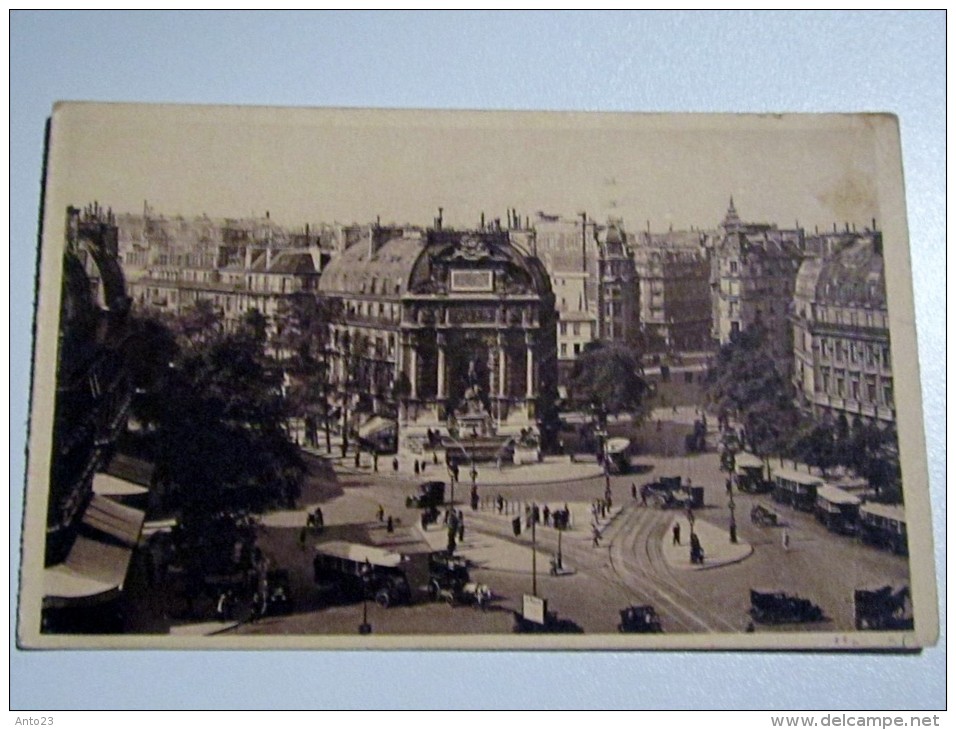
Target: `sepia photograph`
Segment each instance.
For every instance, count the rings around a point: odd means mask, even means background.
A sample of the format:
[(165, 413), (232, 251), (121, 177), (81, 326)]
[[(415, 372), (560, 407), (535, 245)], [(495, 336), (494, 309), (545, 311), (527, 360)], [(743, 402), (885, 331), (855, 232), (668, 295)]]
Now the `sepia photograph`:
[(899, 127), (892, 114), (727, 115), (393, 110), (61, 103), (52, 112), (47, 130), (17, 637), (22, 648), (637, 649), (915, 649), (936, 644), (939, 626)]

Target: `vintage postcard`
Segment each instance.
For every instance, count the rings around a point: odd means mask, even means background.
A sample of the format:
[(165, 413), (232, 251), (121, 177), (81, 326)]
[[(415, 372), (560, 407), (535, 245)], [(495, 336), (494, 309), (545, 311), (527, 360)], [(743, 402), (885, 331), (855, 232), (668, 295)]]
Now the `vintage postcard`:
[(669, 115), (244, 108), (63, 103), (51, 113), (42, 206), (34, 368), (18, 628), (20, 646), (38, 648), (912, 649), (936, 643), (939, 628), (898, 123), (889, 115)]

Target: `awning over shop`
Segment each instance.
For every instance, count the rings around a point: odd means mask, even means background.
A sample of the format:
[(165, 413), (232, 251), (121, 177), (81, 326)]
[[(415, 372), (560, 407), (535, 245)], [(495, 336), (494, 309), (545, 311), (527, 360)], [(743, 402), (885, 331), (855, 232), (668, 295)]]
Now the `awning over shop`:
[(101, 495), (107, 497), (121, 497), (138, 496), (148, 493), (149, 490), (145, 487), (109, 474), (103, 473), (95, 473), (93, 481), (93, 488), (94, 494)]
[(144, 512), (124, 505), (101, 495), (94, 494), (83, 518), (83, 524), (109, 535), (127, 546), (136, 546), (144, 519)]
[(82, 536), (78, 536), (66, 560), (60, 564), (44, 570), (44, 608), (63, 608), (93, 605), (110, 600), (116, 596), (123, 587), (132, 553), (132, 548)]
[(132, 555), (144, 521), (144, 512), (120, 504), (104, 496), (94, 495), (83, 517), (84, 533), (78, 535), (66, 559), (62, 563), (44, 569), (44, 608), (64, 608), (94, 605), (114, 598), (123, 588)]

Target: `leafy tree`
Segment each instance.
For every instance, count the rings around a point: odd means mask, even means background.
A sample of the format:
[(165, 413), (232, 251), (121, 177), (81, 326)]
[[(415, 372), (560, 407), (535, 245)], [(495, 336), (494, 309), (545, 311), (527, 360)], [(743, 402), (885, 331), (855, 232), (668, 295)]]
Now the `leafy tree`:
[(837, 436), (837, 429), (829, 420), (821, 423), (808, 418), (801, 423), (793, 437), (789, 451), (796, 458), (809, 466), (818, 468), (824, 476), (832, 469), (841, 463), (840, 452), (840, 446)]
[(799, 419), (799, 414), (791, 397), (791, 386), (777, 370), (766, 343), (765, 331), (759, 325), (740, 332), (719, 350), (715, 364), (708, 373), (707, 380), (708, 397), (722, 413), (734, 411), (744, 428), (745, 445), (755, 454), (765, 459), (772, 453), (784, 451), (793, 438)]
[(843, 443), (841, 450), (844, 464), (866, 479), (879, 495), (889, 501), (902, 501), (901, 478), (897, 433), (892, 426), (880, 427), (876, 425), (857, 421)]
[(221, 310), (218, 310), (210, 300), (201, 299), (181, 312), (179, 316), (170, 319), (170, 327), (173, 334), (182, 347), (199, 347), (213, 340), (221, 335), (224, 330)]
[(306, 436), (315, 446), (315, 426), (318, 419), (324, 424), (327, 450), (331, 449), (330, 423), (332, 411), (330, 399), (332, 393), (329, 355), (331, 348), (331, 325), (341, 319), (340, 303), (336, 300), (320, 299), (306, 292), (301, 292), (280, 301), (272, 347), (291, 382), (287, 393), (290, 412), (306, 421)]
[(645, 380), (638, 374), (639, 364), (629, 349), (619, 345), (594, 342), (587, 345), (575, 364), (569, 384), (569, 395), (576, 407), (590, 410), (601, 428), (606, 428), (607, 416), (620, 413), (631, 413), (638, 422), (646, 416), (645, 408), (648, 389)]
[(183, 353), (168, 375), (163, 390), (165, 407), (161, 415), (157, 442), (156, 465), (157, 479), (167, 487), (174, 507), (182, 512), (184, 523), (201, 525), (226, 510), (259, 510), (278, 503), (291, 504), (297, 498), (304, 467), (297, 449), (289, 440), (285, 430), (286, 414), (280, 388), (280, 376), (267, 366), (261, 348), (251, 338), (239, 333), (220, 337), (203, 346)]
[(163, 388), (170, 367), (179, 354), (179, 347), (169, 326), (159, 318), (151, 314), (129, 316), (128, 320), (129, 332), (124, 344), (124, 359), (134, 393), (131, 409), (133, 415), (147, 430), (157, 423), (162, 412)]

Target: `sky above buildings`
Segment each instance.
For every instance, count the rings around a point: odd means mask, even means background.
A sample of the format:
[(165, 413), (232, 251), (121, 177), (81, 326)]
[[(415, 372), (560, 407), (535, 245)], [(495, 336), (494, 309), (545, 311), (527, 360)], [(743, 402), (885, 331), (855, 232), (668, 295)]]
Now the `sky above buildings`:
[[(886, 150), (886, 129), (896, 141), (893, 119), (869, 116), (690, 116), (381, 111), (377, 112), (220, 107), (105, 105), (68, 105), (55, 112), (50, 174), (58, 202), (81, 206), (94, 200), (119, 212), (141, 212), (145, 200), (157, 214), (239, 217), (269, 213), (276, 222), (292, 227), (321, 222), (384, 222), (430, 224), (442, 206), (446, 226), (475, 227), (482, 212), (505, 223), (508, 208), (533, 218), (538, 211), (572, 217), (585, 210), (595, 220), (622, 217), (628, 229), (666, 230), (716, 226), (724, 216), (731, 194), (743, 221), (827, 228), (847, 222), (863, 226), (880, 217), (880, 198), (887, 182), (886, 159), (895, 160), (899, 148)], [(891, 170), (890, 184), (902, 174)]]

